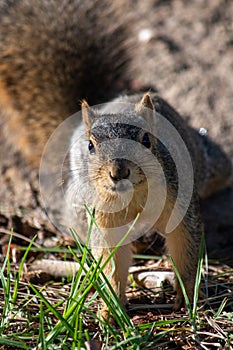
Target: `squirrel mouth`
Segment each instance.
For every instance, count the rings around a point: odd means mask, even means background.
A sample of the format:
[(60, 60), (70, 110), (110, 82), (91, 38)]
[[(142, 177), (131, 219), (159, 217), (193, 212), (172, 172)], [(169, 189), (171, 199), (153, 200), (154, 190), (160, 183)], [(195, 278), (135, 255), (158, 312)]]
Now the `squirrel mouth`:
[(118, 181), (116, 184), (106, 187), (109, 191), (109, 188), (112, 192), (117, 193), (123, 193), (135, 191), (133, 190), (138, 186), (144, 182), (142, 178), (138, 183), (135, 184), (128, 180), (123, 179), (123, 180)]
[(131, 192), (133, 189), (133, 185), (130, 181), (126, 179), (122, 179), (112, 186), (111, 185), (111, 190), (118, 193), (127, 192)]

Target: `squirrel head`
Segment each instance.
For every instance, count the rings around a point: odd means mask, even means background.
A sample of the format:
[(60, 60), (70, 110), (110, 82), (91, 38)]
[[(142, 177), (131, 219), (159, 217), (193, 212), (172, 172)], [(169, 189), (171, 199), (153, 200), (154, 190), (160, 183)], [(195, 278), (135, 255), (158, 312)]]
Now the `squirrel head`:
[[(156, 125), (155, 110), (153, 102), (150, 93), (145, 93), (142, 98), (134, 107), (134, 111), (131, 112), (131, 116), (132, 120), (139, 119), (137, 118), (143, 119), (145, 129), (150, 130), (151, 134), (155, 132)], [(86, 127), (86, 132), (88, 139), (90, 136), (92, 126), (101, 114), (98, 113), (91, 108), (88, 104), (86, 100), (83, 100), (81, 105), (82, 111), (82, 116), (84, 123)], [(130, 117), (128, 114), (122, 118), (122, 122), (130, 122), (130, 120), (126, 120)], [(119, 112), (115, 117), (116, 121), (119, 117)]]
[(134, 105), (130, 104), (130, 108), (122, 110), (115, 111), (113, 106), (113, 113), (107, 113), (103, 110), (97, 111), (91, 108), (86, 101), (82, 101), (82, 113), (83, 119), (86, 129), (86, 135), (89, 142), (87, 146), (89, 154), (89, 178), (101, 194), (105, 196), (105, 201), (110, 201), (117, 196), (123, 196), (128, 193), (137, 190), (143, 186), (147, 187), (147, 175), (143, 168), (150, 169), (151, 159), (155, 155), (156, 140), (152, 132), (155, 127), (155, 109), (150, 94), (146, 93), (139, 102)]

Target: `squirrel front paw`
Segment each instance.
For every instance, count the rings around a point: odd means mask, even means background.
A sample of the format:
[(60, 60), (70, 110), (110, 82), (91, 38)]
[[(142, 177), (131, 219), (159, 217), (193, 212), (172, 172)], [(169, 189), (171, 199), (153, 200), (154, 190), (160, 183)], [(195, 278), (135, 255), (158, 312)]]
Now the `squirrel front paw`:
[[(116, 322), (108, 306), (106, 305), (105, 304), (99, 312), (101, 319), (108, 323), (115, 326)], [(125, 295), (120, 298), (120, 303), (126, 311), (128, 304), (128, 302), (126, 297)]]
[[(185, 306), (185, 300), (181, 288), (178, 288), (176, 297), (175, 302), (173, 306), (173, 310), (176, 311), (180, 310), (181, 308)], [(186, 290), (186, 294), (187, 293), (190, 303), (194, 302), (193, 301), (193, 289), (192, 289), (189, 291)], [(198, 295), (198, 299), (202, 300), (206, 298), (206, 297), (205, 293), (200, 290), (199, 289)]]
[(100, 311), (100, 316), (102, 320), (112, 325), (115, 325), (116, 323), (115, 319), (114, 318), (110, 312), (108, 307), (106, 306), (107, 307), (103, 307)]
[(172, 309), (174, 310), (172, 311), (177, 311), (181, 309), (184, 305), (184, 298), (182, 293), (182, 291), (180, 295), (180, 292), (178, 295), (178, 292), (175, 300), (175, 304), (174, 302)]

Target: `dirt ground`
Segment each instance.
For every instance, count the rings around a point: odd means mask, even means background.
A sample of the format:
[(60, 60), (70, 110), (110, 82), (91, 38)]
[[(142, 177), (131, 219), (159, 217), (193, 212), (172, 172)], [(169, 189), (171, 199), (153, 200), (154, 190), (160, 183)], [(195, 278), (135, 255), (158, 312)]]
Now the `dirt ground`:
[[(190, 124), (198, 129), (202, 127), (206, 128), (210, 137), (222, 146), (233, 161), (233, 22), (233, 2), (225, 0), (196, 0), (194, 1), (137, 1), (137, 11), (141, 13), (140, 28), (151, 30), (151, 39), (147, 42), (141, 42), (137, 63), (141, 67), (140, 82), (155, 86), (159, 93), (171, 103), (179, 112), (189, 120)], [(213, 196), (202, 203), (208, 251), (210, 256), (233, 257), (233, 192), (232, 188)]]
[[(136, 88), (144, 85), (153, 87), (196, 128), (206, 128), (210, 137), (221, 145), (233, 161), (233, 40), (233, 2), (229, 0), (196, 0), (192, 1), (158, 0), (137, 1), (132, 0), (132, 7), (138, 18), (138, 25), (135, 33), (138, 37), (138, 43), (137, 54), (132, 62), (133, 66), (137, 68), (137, 74), (132, 79), (132, 86)], [(38, 191), (36, 172), (30, 172), (28, 168), (19, 161), (19, 157), (6, 146), (2, 135), (0, 135), (0, 170), (1, 174), (0, 181), (0, 244), (6, 242), (8, 238), (7, 232), (13, 227), (14, 231), (20, 234), (31, 237), (37, 232), (42, 243), (46, 236), (53, 234), (58, 234), (46, 217), (43, 208)], [(233, 186), (206, 200), (202, 204), (202, 208), (209, 255), (215, 257), (233, 259)]]

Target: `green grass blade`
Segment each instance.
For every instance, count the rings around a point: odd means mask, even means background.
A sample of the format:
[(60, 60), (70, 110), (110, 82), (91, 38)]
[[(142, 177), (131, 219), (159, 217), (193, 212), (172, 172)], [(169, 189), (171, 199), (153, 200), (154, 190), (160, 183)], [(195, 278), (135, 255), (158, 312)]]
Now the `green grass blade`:
[(7, 272), (7, 276), (5, 277), (3, 272), (5, 271), (3, 270), (1, 270), (1, 281), (3, 286), (4, 296), (4, 304), (3, 308), (2, 313), (0, 328), (0, 335), (4, 328), (4, 325), (6, 325), (8, 321), (8, 317), (7, 316), (10, 311), (11, 307), (11, 297), (10, 278), (10, 267), (9, 252), (6, 256), (4, 263), (5, 263), (6, 260), (6, 264), (3, 264), (6, 266)]
[(184, 298), (188, 311), (188, 313), (191, 320), (192, 318), (192, 310), (190, 302), (187, 294), (185, 288), (184, 284), (178, 270), (172, 257), (171, 255), (170, 258), (170, 259), (176, 275), (181, 287)]
[(44, 334), (45, 336), (44, 325), (44, 314), (43, 305), (41, 301), (40, 306), (40, 312), (39, 317), (40, 321), (39, 336), (39, 346), (40, 344), (39, 348), (42, 350), (46, 350), (46, 343), (45, 338)]
[(27, 248), (21, 260), (21, 261), (18, 272), (17, 273), (14, 283), (14, 288), (12, 298), (12, 303), (15, 303), (17, 297), (19, 282), (21, 277), (24, 264), (26, 260), (26, 258), (30, 250), (32, 245), (34, 242), (36, 238), (36, 236), (34, 236)]
[(29, 347), (24, 343), (10, 339), (6, 336), (2, 336), (0, 339), (0, 344), (10, 346), (13, 348), (11, 349), (24, 349), (29, 350)]
[(202, 234), (199, 257), (197, 270), (195, 283), (193, 301), (193, 308), (192, 315), (193, 319), (195, 319), (197, 314), (197, 306), (199, 294), (200, 285), (201, 281), (202, 271), (203, 261), (205, 245), (205, 241), (204, 234)]
[(223, 310), (224, 309), (226, 304), (228, 300), (226, 296), (222, 301), (221, 304), (218, 309), (213, 318), (215, 320), (220, 316)]
[[(47, 307), (54, 315), (62, 324), (67, 330), (68, 331), (70, 332), (71, 336), (73, 336), (73, 329), (63, 316), (55, 309), (52, 305), (36, 287), (31, 284), (29, 284), (32, 289), (36, 294), (43, 302)], [(48, 341), (48, 339), (45, 340)], [(54, 337), (56, 336), (55, 334)]]

